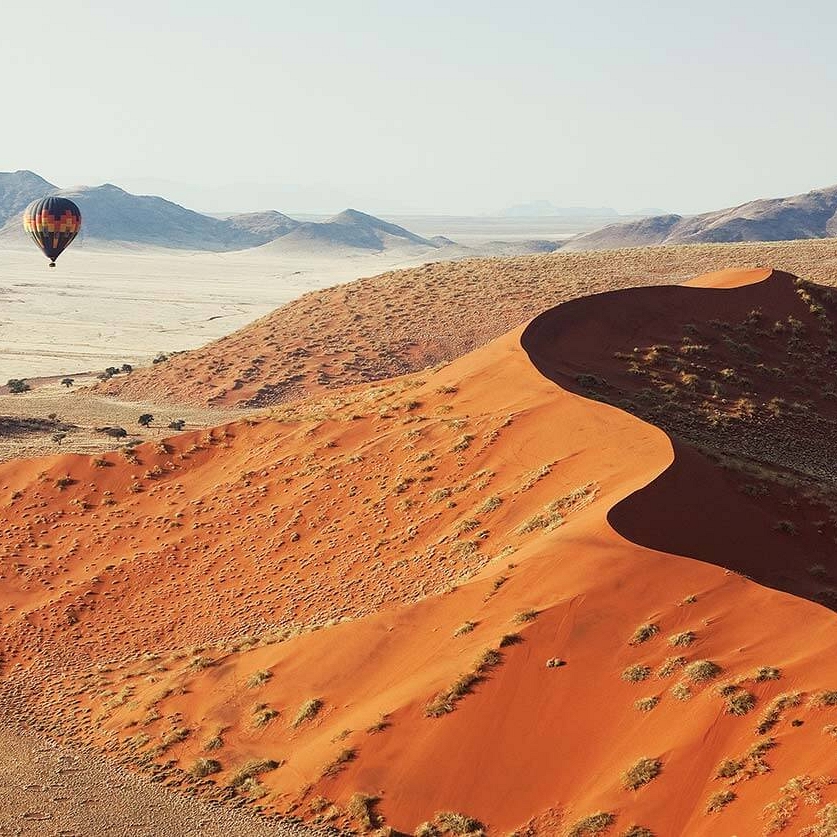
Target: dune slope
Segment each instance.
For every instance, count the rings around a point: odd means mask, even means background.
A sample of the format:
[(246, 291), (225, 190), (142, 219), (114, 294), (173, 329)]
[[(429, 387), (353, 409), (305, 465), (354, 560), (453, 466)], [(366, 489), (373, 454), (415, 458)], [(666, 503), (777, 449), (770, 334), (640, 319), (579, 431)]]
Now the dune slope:
[[(635, 824), (659, 835), (761, 834), (786, 826), (798, 833), (834, 813), (833, 731), (837, 720), (837, 624), (831, 611), (801, 597), (756, 583), (736, 571), (765, 551), (786, 552), (790, 536), (771, 527), (757, 542), (710, 540), (689, 521), (698, 476), (720, 473), (711, 459), (683, 454), (663, 430), (614, 406), (574, 393), (576, 365), (618, 367), (602, 329), (608, 298), (592, 297), (565, 319), (560, 308), (431, 374), (347, 390), (254, 420), (137, 448), (132, 458), (71, 456), (0, 466), (4, 661), (2, 688), (27, 713), (22, 722), (98, 746), (118, 759), (150, 769), (165, 783), (220, 800), (245, 800), (265, 810), (368, 832), (384, 822), (399, 834), (476, 833), (471, 816), (490, 834), (629, 834)], [(740, 300), (795, 304), (800, 298), (791, 279), (762, 272), (708, 279), (724, 287), (673, 289), (690, 296), (691, 320), (701, 326), (717, 305), (732, 312)], [(686, 470), (680, 495), (663, 498), (682, 516), (660, 536), (675, 538), (677, 551), (624, 537), (630, 527), (661, 519), (645, 489), (674, 465)], [(724, 472), (714, 485), (730, 528), (760, 505), (767, 521), (779, 496), (739, 490), (752, 476)], [(621, 320), (632, 322), (650, 309), (641, 290), (621, 294)], [(782, 509), (807, 544), (805, 501)], [(585, 343), (571, 327), (585, 321), (592, 334)]]

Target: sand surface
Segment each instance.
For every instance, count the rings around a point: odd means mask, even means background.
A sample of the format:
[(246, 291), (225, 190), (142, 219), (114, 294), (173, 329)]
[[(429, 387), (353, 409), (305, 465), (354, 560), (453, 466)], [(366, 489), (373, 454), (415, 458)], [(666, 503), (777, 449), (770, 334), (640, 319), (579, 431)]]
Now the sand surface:
[[(20, 706), (31, 728), (81, 742), (161, 777), (163, 784), (318, 822), (359, 827), (382, 822), (408, 835), (446, 810), (478, 818), (489, 835), (587, 835), (575, 825), (598, 813), (612, 817), (611, 837), (641, 825), (660, 837), (803, 833), (837, 804), (834, 733), (837, 725), (837, 618), (815, 595), (833, 590), (836, 505), (829, 494), (682, 451), (661, 428), (609, 403), (579, 395), (590, 374), (631, 395), (623, 372), (625, 335), (652, 339), (662, 326), (678, 337), (679, 318), (651, 322), (647, 311), (666, 311), (642, 290), (621, 292), (610, 309), (596, 296), (539, 318), (437, 370), (337, 392), (253, 419), (140, 445), (132, 455), (59, 456), (0, 465), (0, 547), (8, 557), (1, 580), (4, 683), (20, 689)], [(805, 328), (751, 336), (756, 354), (782, 340), (783, 378), (793, 380), (793, 365), (821, 354), (828, 325), (790, 279), (760, 271), (704, 278), (705, 286), (672, 290), (689, 297), (691, 325), (706, 331), (721, 307), (730, 326), (707, 341), (706, 370), (741, 354), (754, 305), (772, 319), (785, 311)], [(674, 465), (681, 470), (662, 514), (652, 485)], [(643, 758), (658, 770), (631, 790), (625, 776)], [(208, 756), (219, 762), (205, 784), (187, 777)], [(663, 543), (648, 542), (642, 522), (665, 522)], [(668, 361), (636, 393), (667, 385)], [(240, 778), (253, 759), (267, 765), (255, 776)], [(743, 575), (761, 562), (763, 584)], [(711, 492), (698, 490), (709, 473)]]

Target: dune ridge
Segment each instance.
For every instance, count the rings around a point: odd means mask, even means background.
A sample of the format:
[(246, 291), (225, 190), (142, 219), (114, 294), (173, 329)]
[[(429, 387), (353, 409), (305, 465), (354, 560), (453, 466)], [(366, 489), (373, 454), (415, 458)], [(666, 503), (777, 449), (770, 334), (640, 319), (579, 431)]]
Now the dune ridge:
[[(489, 834), (562, 835), (629, 833), (634, 824), (659, 835), (767, 834), (768, 827), (810, 828), (837, 798), (830, 767), (837, 712), (834, 614), (810, 601), (744, 578), (737, 549), (713, 541), (685, 558), (703, 533), (675, 518), (663, 536), (680, 535), (675, 554), (624, 536), (652, 512), (646, 492), (676, 465), (688, 487), (693, 461), (665, 431), (582, 388), (597, 357), (613, 379), (622, 342), (597, 340), (601, 296), (548, 313), (435, 372), (344, 390), (203, 434), (187, 434), (136, 449), (131, 458), (67, 456), (0, 466), (0, 545), (11, 561), (3, 579), (4, 690), (28, 701), (28, 724), (97, 746), (119, 760), (151, 770), (166, 784), (221, 800), (247, 800), (258, 809), (364, 831), (385, 823), (404, 835), (479, 819)], [(672, 289), (700, 301), (694, 317), (736, 297), (762, 299), (788, 285), (794, 306), (800, 298), (792, 281), (763, 272), (711, 277), (716, 288)], [(713, 488), (732, 515), (749, 515), (756, 500), (770, 513), (787, 495), (744, 491), (753, 475), (728, 468)], [(815, 539), (807, 522), (820, 497), (804, 497), (782, 511), (799, 534), (768, 531), (776, 550), (800, 560)], [(621, 293), (625, 323), (644, 310), (641, 290)], [(217, 771), (190, 779), (200, 759), (217, 759)], [(242, 779), (242, 767), (257, 760), (263, 768)], [(712, 460), (701, 456), (699, 470), (718, 471)], [(569, 324), (588, 324), (587, 343)]]
[(339, 388), (411, 373), (458, 358), (536, 317), (546, 309), (584, 295), (636, 286), (683, 282), (698, 274), (731, 266), (752, 267), (771, 264), (826, 284), (832, 283), (837, 265), (837, 239), (773, 244), (716, 245), (630, 249), (604, 253), (569, 253), (511, 258), (469, 259), (388, 272), (347, 285), (307, 294), (226, 337), (120, 379), (114, 379), (97, 387), (102, 393), (122, 399), (223, 406), (256, 407), (277, 405)]

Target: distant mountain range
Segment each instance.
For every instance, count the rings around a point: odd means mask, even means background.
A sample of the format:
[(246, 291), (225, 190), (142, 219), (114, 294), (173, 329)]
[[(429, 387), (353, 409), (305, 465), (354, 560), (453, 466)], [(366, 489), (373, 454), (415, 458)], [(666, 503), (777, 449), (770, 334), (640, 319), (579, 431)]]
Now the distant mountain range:
[(160, 197), (134, 195), (112, 184), (62, 190), (30, 171), (0, 173), (0, 242), (13, 243), (25, 240), (21, 219), (23, 209), (33, 200), (52, 194), (68, 197), (78, 205), (83, 217), (82, 241), (154, 246), (165, 248), (224, 252), (269, 245), (271, 251), (293, 253), (326, 252), (336, 254), (353, 251), (378, 252), (402, 248), (435, 250), (448, 245), (444, 240), (425, 239), (401, 227), (351, 209), (323, 222), (301, 222), (275, 211), (247, 213), (223, 218), (211, 217), (188, 209)]
[(609, 225), (600, 230), (578, 236), (565, 243), (562, 249), (573, 250), (592, 250), (670, 244), (715, 243), (757, 241), (779, 241), (799, 239), (837, 237), (837, 185), (791, 197), (755, 200), (733, 208), (687, 217), (675, 214), (661, 215), (628, 222)]
[[(274, 210), (215, 217), (193, 211), (160, 197), (134, 195), (112, 184), (62, 190), (31, 171), (0, 173), (0, 244), (18, 244), (26, 240), (21, 221), (22, 210), (33, 200), (53, 193), (67, 196), (78, 204), (84, 217), (81, 244), (114, 244), (222, 252), (261, 248), (267, 253), (292, 256), (334, 256), (391, 252), (445, 259), (471, 255), (494, 255), (565, 250), (593, 250), (656, 245), (715, 242), (773, 241), (837, 236), (837, 186), (785, 198), (755, 200), (734, 208), (687, 217), (675, 214), (660, 214), (612, 224), (565, 241), (541, 240), (489, 241), (473, 249), (441, 236), (427, 238), (391, 223), (350, 208), (325, 221), (300, 221)], [(544, 200), (504, 209), (504, 217), (535, 218), (551, 217), (606, 218), (618, 215), (612, 208), (558, 207)]]

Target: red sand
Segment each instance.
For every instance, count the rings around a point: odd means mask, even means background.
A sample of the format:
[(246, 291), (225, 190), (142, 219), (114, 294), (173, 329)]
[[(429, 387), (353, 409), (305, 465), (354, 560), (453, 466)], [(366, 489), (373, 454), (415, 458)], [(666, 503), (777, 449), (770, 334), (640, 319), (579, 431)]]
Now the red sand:
[[(665, 432), (609, 405), (565, 391), (539, 373), (521, 348), (518, 330), (418, 381), (396, 381), (339, 395), (340, 405), (300, 407), (318, 418), (283, 423), (268, 420), (216, 430), (211, 441), (188, 435), (171, 440), (169, 452), (140, 447), (136, 466), (110, 454), (111, 467), (97, 467), (85, 456), (16, 463), (0, 468), (2, 597), (16, 608), (2, 612), (6, 679), (30, 687), (35, 725), (62, 729), (126, 759), (150, 752), (174, 728), (190, 732), (154, 757), (187, 770), (201, 756), (218, 759), (223, 771), (211, 777), (221, 787), (248, 758), (271, 758), (285, 763), (261, 777), (261, 806), (315, 820), (318, 796), (336, 802), (335, 822), (344, 823), (346, 803), (357, 792), (380, 797), (376, 808), (390, 826), (407, 834), (438, 811), (455, 810), (483, 820), (490, 834), (565, 834), (578, 819), (602, 810), (615, 814), (614, 836), (636, 822), (662, 835), (760, 835), (766, 826), (762, 811), (793, 778), (832, 776), (837, 750), (823, 726), (837, 723), (837, 708), (810, 705), (812, 694), (837, 687), (837, 622), (829, 610), (683, 553), (738, 567), (788, 554), (786, 537), (772, 530), (732, 548), (705, 533), (706, 515), (661, 536), (676, 539), (679, 556), (630, 542), (608, 525), (611, 508), (622, 532), (654, 520), (653, 495), (642, 491), (674, 462), (674, 450)], [(571, 304), (576, 332), (542, 331), (526, 348), (542, 359), (568, 339), (576, 359), (607, 345), (601, 296)], [(520, 637), (448, 715), (425, 717), (426, 704), (511, 632)], [(667, 678), (656, 674), (665, 659), (681, 655), (689, 661), (712, 660), (724, 669), (713, 683), (689, 684), (690, 700), (676, 699), (670, 688), (686, 678), (679, 667)], [(772, 735), (778, 745), (763, 756), (771, 770), (716, 779), (716, 766)], [(715, 482), (731, 543), (753, 503), (726, 475)], [(712, 466), (678, 453), (678, 509), (703, 501), (695, 475)], [(793, 833), (812, 823), (822, 805), (837, 798), (837, 786), (826, 786), (787, 808)], [(786, 710), (766, 736), (755, 733), (758, 720), (775, 695), (801, 690), (800, 706)], [(661, 760), (661, 774), (635, 792), (623, 789), (622, 773), (642, 756)], [(767, 285), (696, 291), (696, 319), (734, 294), (759, 296)], [(348, 620), (250, 648), (231, 641), (253, 632), (274, 640), (273, 626), (309, 626), (341, 617)], [(730, 680), (754, 695), (755, 709), (741, 716), (729, 714), (716, 685)], [(520, 527), (553, 502), (569, 496), (562, 525)], [(618, 317), (639, 324), (647, 309), (624, 295)], [(764, 272), (713, 277), (716, 289), (760, 280)], [(314, 697), (324, 702), (316, 716), (293, 727), (298, 708)], [(719, 813), (705, 813), (709, 797), (728, 788), (736, 795)], [(632, 664), (648, 664), (652, 673), (641, 683), (620, 676)], [(629, 644), (636, 627), (649, 622), (660, 628), (645, 643)], [(280, 713), (261, 728), (253, 724), (256, 703)], [(355, 753), (332, 777), (322, 772), (344, 749)], [(782, 679), (753, 681), (760, 666), (780, 668)], [(693, 644), (672, 648), (667, 637), (693, 630)], [(651, 711), (638, 711), (635, 700), (660, 697)], [(223, 746), (207, 752), (202, 746), (220, 730)], [(247, 685), (254, 672), (272, 674), (262, 685)], [(784, 516), (799, 521), (805, 510), (788, 509)], [(384, 713), (385, 729), (369, 732)], [(468, 620), (471, 632), (453, 635)]]

